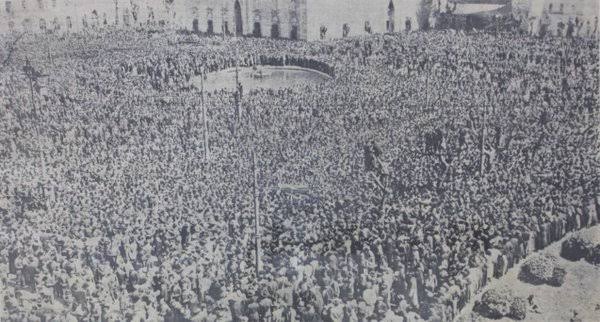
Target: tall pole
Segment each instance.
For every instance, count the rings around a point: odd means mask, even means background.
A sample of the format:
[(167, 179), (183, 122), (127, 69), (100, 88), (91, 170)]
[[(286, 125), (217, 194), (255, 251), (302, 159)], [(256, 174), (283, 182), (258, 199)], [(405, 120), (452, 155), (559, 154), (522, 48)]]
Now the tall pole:
[(50, 52), (49, 44), (47, 38), (46, 39), (46, 45), (47, 57), (48, 65), (53, 64), (53, 63)]
[(115, 26), (118, 26), (119, 24), (119, 15), (118, 4), (118, 0), (114, 0), (115, 8)]
[(236, 47), (236, 54), (235, 71), (236, 89), (238, 89), (239, 81), (239, 51)]
[(238, 123), (239, 122), (241, 118), (241, 104), (242, 96), (241, 85), (239, 81), (239, 51), (236, 47), (235, 78), (235, 84), (237, 96), (238, 97), (236, 109), (237, 119)]
[(208, 134), (207, 117), (206, 108), (204, 100), (204, 73), (202, 73), (201, 78), (201, 105), (202, 109), (203, 125), (203, 130), (204, 152), (204, 160), (208, 162), (209, 156), (209, 151)]
[(27, 77), (29, 81), (31, 98), (32, 106), (32, 111), (35, 115), (36, 113), (36, 109), (34, 95), (33, 84), (34, 70), (28, 58), (27, 57), (26, 62), (26, 63), (23, 69), (25, 74)]
[(254, 150), (252, 153), (253, 173), (253, 185), (254, 205), (255, 227), (255, 264), (256, 274), (257, 280), (260, 275), (260, 244), (261, 240), (260, 237), (259, 214), (259, 207), (258, 184), (258, 175), (256, 157)]
[(226, 36), (226, 32), (225, 25), (227, 17), (227, 12), (225, 7), (223, 7), (221, 8), (222, 20), (221, 26), (222, 32), (222, 40), (225, 41)]
[(485, 162), (485, 152), (484, 147), (486, 138), (487, 112), (487, 105), (485, 102), (484, 105), (483, 117), (482, 128), (482, 133), (480, 157), (480, 174), (483, 179), (484, 174)]
[(33, 108), (34, 115), (35, 113), (36, 115), (36, 107), (35, 103), (33, 87), (33, 83), (32, 76), (30, 75), (28, 75), (30, 87), (31, 100)]
[(427, 56), (427, 60), (428, 59), (426, 63), (428, 69), (427, 73), (426, 82), (426, 104), (426, 111), (429, 107), (429, 79), (431, 72), (431, 66), (429, 62), (429, 56)]

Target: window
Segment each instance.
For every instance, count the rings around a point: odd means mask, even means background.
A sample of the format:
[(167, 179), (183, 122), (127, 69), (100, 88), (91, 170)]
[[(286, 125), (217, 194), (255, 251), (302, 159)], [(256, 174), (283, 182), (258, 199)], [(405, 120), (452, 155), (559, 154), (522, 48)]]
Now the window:
[(297, 13), (293, 12), (294, 13), (290, 14), (290, 25), (294, 27), (298, 27), (299, 25), (299, 21), (297, 15)]
[(343, 38), (348, 37), (350, 32), (350, 27), (348, 23), (344, 23), (342, 27), (342, 32)]
[(564, 11), (564, 4), (561, 3), (560, 6), (560, 13), (563, 13)]
[(38, 6), (39, 9), (43, 9), (44, 7), (43, 0), (37, 0)]
[(52, 0), (52, 7), (55, 8), (56, 8), (57, 1), (56, 0)]
[(39, 26), (40, 30), (44, 31), (45, 29), (46, 31), (46, 23), (45, 19), (41, 18), (39, 21)]
[(7, 14), (11, 14), (12, 12), (12, 2), (10, 1), (6, 1), (5, 4), (5, 10)]
[(149, 8), (148, 19), (150, 21), (154, 21), (155, 18), (154, 13), (152, 8)]
[(9, 21), (8, 23), (8, 27), (9, 31), (13, 31), (14, 29), (14, 23), (13, 21)]
[(22, 9), (26, 9), (27, 8), (27, 4), (26, 0), (22, 0), (21, 3)]
[(320, 28), (320, 39), (325, 39), (327, 32), (327, 26), (323, 25), (321, 25)]
[(28, 18), (27, 18), (22, 21), (22, 25), (24, 30), (29, 31), (30, 29), (31, 24), (31, 20)]
[(125, 9), (123, 16), (123, 24), (127, 27), (131, 26), (130, 25), (130, 14), (129, 9)]
[(549, 10), (551, 13), (553, 9), (553, 5), (551, 2), (549, 5)]
[(72, 29), (72, 23), (71, 18), (72, 17), (68, 16), (66, 18), (66, 25), (67, 29)]
[(91, 23), (90, 23), (93, 28), (94, 26), (94, 28), (98, 26), (98, 23), (99, 19), (97, 11), (95, 9), (92, 11), (91, 18)]
[(138, 16), (139, 6), (137, 5), (133, 5), (132, 8), (132, 12), (131, 14), (134, 21), (135, 22), (137, 22), (138, 18)]

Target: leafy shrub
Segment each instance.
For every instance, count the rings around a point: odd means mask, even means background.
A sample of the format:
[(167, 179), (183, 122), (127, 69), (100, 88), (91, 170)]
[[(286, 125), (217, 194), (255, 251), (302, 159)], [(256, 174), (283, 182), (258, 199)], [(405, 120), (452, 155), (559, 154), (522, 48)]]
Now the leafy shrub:
[(514, 297), (512, 302), (511, 305), (511, 311), (509, 317), (516, 320), (524, 320), (526, 316), (527, 310), (527, 303), (524, 298)]
[(560, 256), (568, 260), (577, 261), (581, 259), (586, 257), (587, 253), (587, 248), (591, 246), (585, 237), (578, 233), (568, 238), (562, 243), (561, 248)]
[(577, 261), (584, 258), (589, 262), (595, 265), (600, 265), (600, 234), (596, 233), (596, 231), (587, 229), (576, 233), (571, 236), (564, 241), (561, 246), (561, 257), (573, 261)]
[(519, 275), (519, 279), (524, 282), (536, 285), (545, 284), (556, 286), (560, 286), (564, 282), (566, 271), (558, 265), (558, 259), (554, 256), (547, 254), (543, 254), (541, 255), (536, 255), (528, 259), (523, 263)]
[(588, 253), (585, 260), (594, 265), (600, 265), (600, 244), (598, 244), (596, 245), (588, 251)]
[(491, 319), (499, 319), (505, 317), (521, 320), (525, 318), (527, 309), (526, 301), (524, 299), (514, 296), (510, 290), (504, 288), (500, 289), (492, 289), (485, 292), (482, 297), (481, 300), (476, 303), (474, 310), (482, 316)]
[(566, 270), (561, 267), (555, 267), (554, 270), (552, 278), (548, 281), (549, 285), (558, 287), (563, 285), (565, 281), (567, 272), (566, 271)]

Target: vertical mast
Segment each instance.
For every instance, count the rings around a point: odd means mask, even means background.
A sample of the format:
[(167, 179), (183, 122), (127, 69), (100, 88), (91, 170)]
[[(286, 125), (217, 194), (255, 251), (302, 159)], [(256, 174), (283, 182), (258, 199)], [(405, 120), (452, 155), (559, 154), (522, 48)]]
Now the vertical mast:
[(204, 160), (207, 162), (209, 158), (209, 145), (208, 138), (207, 117), (206, 108), (204, 100), (204, 73), (202, 73), (201, 78), (201, 103), (202, 107), (203, 125), (204, 156)]
[(258, 181), (258, 172), (255, 151), (252, 152), (253, 176), (253, 185), (254, 205), (255, 227), (255, 262), (256, 276), (258, 281), (260, 274), (260, 245), (261, 241), (260, 234), (259, 211)]

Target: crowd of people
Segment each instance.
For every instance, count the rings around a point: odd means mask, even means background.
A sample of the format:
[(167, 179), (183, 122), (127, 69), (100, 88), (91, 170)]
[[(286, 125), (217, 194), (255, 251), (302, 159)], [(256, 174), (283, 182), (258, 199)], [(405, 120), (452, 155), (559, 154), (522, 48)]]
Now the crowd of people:
[[(597, 223), (600, 206), (598, 174), (598, 43), (597, 39), (530, 38), (508, 33), (430, 31), (313, 42), (205, 37), (116, 31), (97, 35), (26, 36), (2, 39), (0, 86), (0, 154), (4, 163), (0, 170), (0, 319), (11, 321), (156, 321), (450, 321), (492, 277), (499, 277), (523, 257), (574, 230)], [(285, 65), (293, 63), (335, 76), (325, 83), (296, 86), (283, 90), (262, 89), (243, 92), (240, 87), (205, 92), (193, 85), (193, 79), (220, 69), (264, 63)]]

